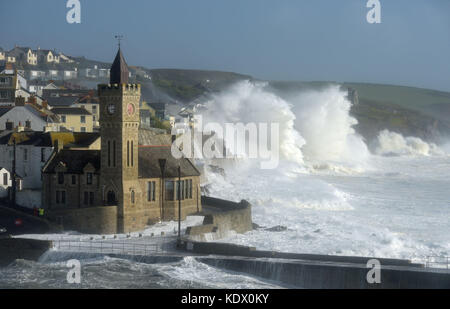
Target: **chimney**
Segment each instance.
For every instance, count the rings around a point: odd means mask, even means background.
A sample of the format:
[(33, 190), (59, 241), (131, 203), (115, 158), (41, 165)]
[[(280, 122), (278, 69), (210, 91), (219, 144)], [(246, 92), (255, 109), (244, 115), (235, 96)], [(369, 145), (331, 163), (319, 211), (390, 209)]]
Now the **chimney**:
[(24, 131), (24, 127), (20, 121), (19, 124), (17, 128), (17, 132), (23, 132)]
[(20, 96), (18, 97), (16, 97), (15, 100), (15, 106), (24, 106), (25, 104), (25, 98)]
[(43, 127), (43, 129), (44, 133), (53, 131), (52, 126), (47, 124), (47, 125)]
[(56, 139), (54, 142), (54, 149), (56, 152), (60, 152), (63, 148), (64, 145), (62, 140), (60, 140)]

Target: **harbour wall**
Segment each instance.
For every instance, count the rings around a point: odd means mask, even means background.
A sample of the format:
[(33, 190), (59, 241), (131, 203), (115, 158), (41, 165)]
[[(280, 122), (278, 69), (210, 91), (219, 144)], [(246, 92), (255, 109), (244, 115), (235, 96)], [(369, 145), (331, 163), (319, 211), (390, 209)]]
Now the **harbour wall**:
[(198, 226), (188, 227), (186, 231), (186, 238), (199, 241), (219, 239), (222, 238), (231, 232), (242, 233), (252, 230), (251, 204), (244, 200), (238, 203), (211, 197), (202, 196), (201, 199), (204, 218), (203, 224)]
[(30, 239), (12, 238), (7, 237), (5, 238), (0, 238), (0, 266), (6, 266), (11, 263), (17, 259), (33, 260), (36, 261), (48, 250), (52, 247), (52, 242), (50, 241)]

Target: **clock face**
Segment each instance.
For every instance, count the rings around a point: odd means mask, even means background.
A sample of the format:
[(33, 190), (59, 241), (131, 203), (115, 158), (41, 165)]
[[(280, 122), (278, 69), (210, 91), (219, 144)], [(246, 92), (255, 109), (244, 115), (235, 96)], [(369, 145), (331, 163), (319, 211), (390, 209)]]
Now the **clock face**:
[(110, 115), (111, 115), (115, 113), (115, 106), (114, 104), (110, 104), (107, 106), (107, 110)]
[(127, 105), (127, 111), (129, 115), (133, 115), (135, 110), (134, 105), (130, 103), (130, 104)]

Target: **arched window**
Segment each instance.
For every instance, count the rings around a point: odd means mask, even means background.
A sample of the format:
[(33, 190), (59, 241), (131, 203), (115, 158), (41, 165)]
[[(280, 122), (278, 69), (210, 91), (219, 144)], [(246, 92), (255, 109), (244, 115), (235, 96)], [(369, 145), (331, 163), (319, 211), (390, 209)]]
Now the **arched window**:
[(115, 205), (116, 203), (116, 201), (115, 192), (111, 190), (109, 192), (108, 190), (107, 197), (107, 205)]
[(134, 166), (134, 152), (133, 141), (131, 141), (131, 166)]
[(130, 165), (130, 143), (131, 142), (127, 141), (127, 167), (131, 166)]

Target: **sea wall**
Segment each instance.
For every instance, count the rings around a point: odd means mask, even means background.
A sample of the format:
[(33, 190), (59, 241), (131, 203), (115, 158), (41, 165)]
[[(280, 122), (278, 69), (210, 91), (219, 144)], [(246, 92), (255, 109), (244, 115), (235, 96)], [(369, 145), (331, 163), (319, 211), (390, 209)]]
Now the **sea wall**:
[(253, 259), (237, 257), (197, 257), (197, 261), (207, 264), (211, 266), (256, 276), (262, 278), (279, 282), (294, 287), (312, 289), (446, 289), (450, 288), (450, 272), (445, 270), (433, 270), (413, 267), (401, 266), (382, 266), (380, 273), (380, 283), (368, 283), (367, 278), (367, 274), (371, 270), (364, 265), (359, 264), (313, 261), (282, 260), (272, 259)]
[(424, 264), (417, 264), (413, 263), (409, 260), (401, 259), (379, 258), (372, 257), (352, 256), (323, 255), (319, 254), (312, 254), (294, 253), (260, 250), (256, 250), (256, 248), (242, 245), (238, 245), (230, 243), (207, 242), (185, 241), (182, 248), (193, 253), (207, 255), (217, 255), (234, 256), (258, 258), (273, 258), (280, 259), (303, 260), (328, 262), (365, 264), (372, 259), (377, 259), (382, 265), (397, 266), (412, 266), (420, 268), (424, 268)]
[(48, 250), (52, 247), (52, 242), (50, 241), (30, 239), (12, 238), (0, 238), (0, 266), (6, 266), (14, 261), (14, 260), (19, 259), (33, 260), (36, 261)]
[(202, 196), (201, 201), (203, 209), (204, 217), (203, 225), (190, 227), (187, 228), (186, 233), (187, 238), (191, 240), (209, 240), (222, 238), (232, 231), (239, 233), (243, 233), (252, 230), (251, 204), (244, 200), (238, 203), (211, 197)]

